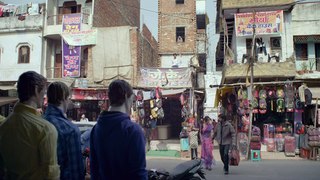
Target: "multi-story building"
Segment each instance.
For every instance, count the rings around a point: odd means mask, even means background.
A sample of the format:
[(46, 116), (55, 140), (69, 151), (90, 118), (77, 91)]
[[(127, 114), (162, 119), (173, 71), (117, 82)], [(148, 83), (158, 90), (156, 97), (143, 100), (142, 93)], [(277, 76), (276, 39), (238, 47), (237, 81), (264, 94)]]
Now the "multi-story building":
[[(110, 82), (115, 79), (124, 79), (130, 83), (133, 87), (137, 86), (139, 75), (140, 77), (140, 67), (157, 66), (157, 42), (153, 37), (146, 25), (139, 29), (140, 25), (140, 0), (134, 0), (130, 1), (120, 0), (107, 1), (101, 0), (80, 0), (76, 1), (58, 0), (47, 0), (41, 9), (42, 14), (30, 16), (17, 17), (14, 9), (10, 10), (10, 6), (5, 6), (12, 15), (12, 17), (0, 17), (1, 25), (0, 36), (1, 40), (0, 47), (1, 66), (0, 67), (0, 81), (10, 81), (14, 84), (21, 73), (27, 70), (34, 70), (42, 74), (47, 77), (49, 82), (58, 80), (66, 83), (72, 88), (72, 97), (75, 107), (73, 111), (68, 115), (74, 119), (79, 119), (80, 113), (85, 113), (91, 119), (95, 119), (102, 108), (106, 108), (107, 102), (107, 87)], [(1, 89), (9, 89), (7, 85)], [(13, 55), (17, 56), (14, 61)]]
[(43, 49), (42, 31), (44, 26), (44, 15), (43, 10), (45, 6), (44, 4), (28, 3), (30, 4), (16, 5), (7, 5), (3, 3), (0, 3), (1, 14), (0, 15), (0, 114), (7, 116), (9, 111), (14, 105), (9, 103), (17, 101), (15, 84), (20, 74), (28, 70), (37, 71), (35, 72), (41, 73), (44, 66), (42, 59)]

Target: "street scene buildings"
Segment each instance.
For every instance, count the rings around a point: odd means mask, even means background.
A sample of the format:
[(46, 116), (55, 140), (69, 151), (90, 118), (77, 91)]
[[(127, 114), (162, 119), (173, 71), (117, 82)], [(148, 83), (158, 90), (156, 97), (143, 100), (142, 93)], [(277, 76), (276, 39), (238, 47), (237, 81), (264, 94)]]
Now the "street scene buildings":
[[(62, 81), (70, 87), (72, 104), (67, 114), (68, 118), (74, 121), (79, 121), (82, 114), (95, 123), (101, 111), (109, 109), (108, 86), (112, 80), (121, 79), (128, 81), (134, 89), (136, 100), (130, 117), (145, 129), (149, 145), (150, 154), (162, 151), (172, 152), (173, 156), (186, 157), (190, 155), (189, 148), (181, 145), (181, 129), (192, 126), (200, 127), (204, 116), (217, 120), (219, 114), (225, 114), (237, 131), (237, 144), (242, 158), (255, 158), (260, 159), (263, 152), (271, 152), (311, 159), (318, 159), (320, 142), (318, 137), (309, 141), (305, 134), (319, 136), (320, 117), (318, 107), (320, 95), (320, 14), (320, 1), (270, 0), (261, 1), (255, 0), (157, 0), (158, 23), (157, 34), (153, 33), (148, 25), (141, 22), (141, 0), (75, 0), (48, 0), (41, 3), (11, 4), (0, 2), (0, 115), (7, 118), (17, 100), (16, 83), (20, 74), (29, 70), (35, 71), (46, 77), (49, 82)], [(45, 100), (44, 107), (48, 104)]]

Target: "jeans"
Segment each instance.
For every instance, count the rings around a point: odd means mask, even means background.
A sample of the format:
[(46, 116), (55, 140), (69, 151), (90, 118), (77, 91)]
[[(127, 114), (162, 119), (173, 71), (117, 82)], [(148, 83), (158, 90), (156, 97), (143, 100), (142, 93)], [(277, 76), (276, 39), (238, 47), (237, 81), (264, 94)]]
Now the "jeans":
[(197, 149), (198, 148), (191, 148), (191, 159), (194, 160), (192, 159), (197, 159), (198, 158)]
[(222, 161), (224, 165), (224, 169), (225, 171), (229, 171), (229, 153), (230, 145), (221, 145), (220, 143), (219, 150), (221, 158)]

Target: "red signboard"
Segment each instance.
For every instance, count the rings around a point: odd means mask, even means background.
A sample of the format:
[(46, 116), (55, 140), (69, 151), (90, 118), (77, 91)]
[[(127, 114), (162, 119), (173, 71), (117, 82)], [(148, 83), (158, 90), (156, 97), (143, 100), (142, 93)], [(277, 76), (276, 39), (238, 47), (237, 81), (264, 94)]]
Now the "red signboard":
[(108, 99), (107, 90), (108, 89), (73, 89), (72, 92), (72, 100), (106, 100)]

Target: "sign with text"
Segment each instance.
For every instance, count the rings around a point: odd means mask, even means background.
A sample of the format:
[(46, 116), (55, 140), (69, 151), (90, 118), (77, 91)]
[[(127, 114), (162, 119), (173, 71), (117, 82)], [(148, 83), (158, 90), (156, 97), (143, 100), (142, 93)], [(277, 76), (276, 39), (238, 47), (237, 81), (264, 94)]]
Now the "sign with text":
[(191, 74), (192, 72), (190, 68), (141, 68), (141, 74), (139, 84), (140, 87), (152, 87), (173, 88), (191, 88), (192, 86), (192, 76)]
[[(63, 77), (78, 77), (80, 76), (80, 72), (81, 52), (81, 46), (75, 46), (69, 45), (62, 37), (62, 53), (63, 69), (62, 67), (63, 73)], [(64, 34), (79, 32), (80, 32), (81, 28), (81, 14), (79, 13), (77, 14), (69, 14), (63, 15), (62, 32)]]
[(241, 13), (235, 14), (235, 24), (236, 36), (252, 36), (253, 34), (253, 26), (255, 26), (257, 35), (270, 34), (278, 34), (282, 33), (283, 29), (283, 12), (284, 11), (280, 10), (279, 11), (257, 12), (256, 11), (255, 18), (253, 18), (253, 13)]
[(62, 36), (65, 41), (70, 45), (75, 46), (94, 45), (96, 44), (97, 35), (97, 31), (96, 29), (92, 29), (92, 30), (81, 31), (68, 33), (62, 33)]

